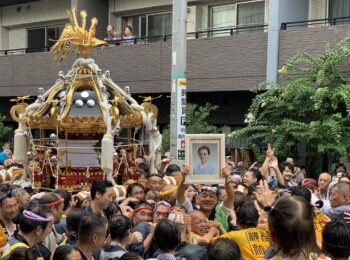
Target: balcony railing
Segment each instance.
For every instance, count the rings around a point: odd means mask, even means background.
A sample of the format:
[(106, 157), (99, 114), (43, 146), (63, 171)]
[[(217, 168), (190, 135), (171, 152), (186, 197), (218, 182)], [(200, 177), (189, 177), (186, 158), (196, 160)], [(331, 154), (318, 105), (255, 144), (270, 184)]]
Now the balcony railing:
[(334, 18), (318, 19), (302, 21), (289, 22), (285, 23), (281, 23), (281, 25), (280, 29), (283, 30), (287, 30), (288, 28), (299, 27), (313, 26), (317, 25), (324, 26), (330, 26), (344, 24), (350, 24), (350, 17), (337, 17), (339, 18)]
[[(244, 32), (253, 32), (264, 31), (269, 27), (265, 24), (259, 24), (257, 25), (241, 26), (220, 28), (194, 32), (187, 33), (187, 39), (189, 40), (193, 39), (206, 38), (228, 36), (237, 35)], [(163, 36), (158, 36), (135, 38), (134, 39), (118, 40), (109, 42), (110, 44), (115, 45), (123, 45), (144, 44), (148, 44), (156, 42), (168, 42), (172, 40), (172, 35), (161, 35)], [(50, 47), (44, 47), (40, 48), (24, 48), (18, 49), (0, 50), (0, 56), (30, 53), (37, 52), (45, 52), (50, 51)]]

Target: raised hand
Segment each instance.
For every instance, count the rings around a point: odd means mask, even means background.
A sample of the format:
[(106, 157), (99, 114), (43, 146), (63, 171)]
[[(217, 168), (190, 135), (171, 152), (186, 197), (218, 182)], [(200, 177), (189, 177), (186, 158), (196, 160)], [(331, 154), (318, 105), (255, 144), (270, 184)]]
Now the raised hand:
[(273, 168), (274, 169), (278, 167), (278, 161), (277, 157), (273, 157), (275, 156), (271, 157), (269, 163), (269, 167)]
[(184, 165), (181, 166), (180, 171), (182, 173), (183, 177), (185, 177), (189, 175), (190, 174), (190, 170), (189, 166), (184, 164)]
[(275, 153), (274, 155), (274, 150), (271, 145), (272, 144), (269, 144), (267, 145), (266, 156), (270, 158), (274, 157)]
[(231, 171), (229, 167), (227, 165), (227, 163), (224, 168), (223, 167), (221, 173), (223, 178), (226, 179), (230, 177), (231, 175)]
[(274, 203), (275, 199), (275, 197), (272, 193), (268, 186), (267, 181), (263, 180), (262, 179), (259, 183), (261, 188), (259, 192), (254, 191), (253, 193), (258, 202), (265, 207), (270, 206)]

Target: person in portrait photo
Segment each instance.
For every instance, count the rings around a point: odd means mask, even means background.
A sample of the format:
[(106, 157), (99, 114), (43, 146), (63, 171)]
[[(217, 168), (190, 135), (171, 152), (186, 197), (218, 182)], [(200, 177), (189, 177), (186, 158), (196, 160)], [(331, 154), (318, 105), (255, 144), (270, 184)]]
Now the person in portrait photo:
[(198, 150), (198, 155), (200, 160), (200, 164), (199, 164), (193, 168), (193, 175), (204, 175), (213, 176), (217, 175), (217, 170), (214, 164), (209, 161), (210, 159), (210, 150), (208, 146), (200, 146)]

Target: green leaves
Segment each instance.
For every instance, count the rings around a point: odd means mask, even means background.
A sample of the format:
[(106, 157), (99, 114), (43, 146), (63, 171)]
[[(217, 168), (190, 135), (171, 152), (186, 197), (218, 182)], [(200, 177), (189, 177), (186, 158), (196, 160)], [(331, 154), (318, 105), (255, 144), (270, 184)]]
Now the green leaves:
[(316, 157), (326, 155), (332, 160), (337, 160), (350, 157), (350, 80), (343, 71), (345, 65), (349, 65), (350, 59), (350, 35), (334, 47), (327, 45), (323, 54), (317, 57), (301, 51), (289, 59), (279, 72), (280, 76), (288, 79), (288, 83), (284, 85), (274, 84), (271, 89), (256, 96), (253, 100), (246, 117), (247, 126), (236, 131), (237, 136), (247, 138), (249, 147), (253, 149), (257, 156), (263, 156), (261, 150), (267, 143), (271, 143), (279, 156), (284, 157), (292, 154), (296, 155), (302, 144), (305, 148), (305, 156), (312, 160)]
[(0, 114), (0, 138), (1, 138), (7, 134), (7, 133), (12, 129), (4, 125), (5, 116), (4, 116)]
[[(194, 134), (217, 133), (217, 126), (211, 125), (207, 122), (207, 117), (214, 111), (219, 107), (214, 105), (207, 103), (203, 106), (195, 104), (188, 103), (186, 110), (186, 120), (187, 124), (186, 129), (186, 133), (190, 134)], [(170, 150), (170, 128), (168, 127), (162, 131), (163, 140), (162, 143), (162, 152), (164, 153)]]

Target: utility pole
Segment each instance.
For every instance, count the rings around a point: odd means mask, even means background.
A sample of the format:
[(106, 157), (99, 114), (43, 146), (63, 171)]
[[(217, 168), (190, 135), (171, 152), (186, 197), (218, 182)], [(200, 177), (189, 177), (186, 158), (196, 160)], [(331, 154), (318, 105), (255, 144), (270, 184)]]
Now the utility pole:
[(171, 94), (170, 129), (170, 156), (175, 159), (181, 161), (185, 159), (185, 142), (186, 124), (187, 84), (186, 66), (187, 52), (187, 0), (173, 0), (172, 27), (172, 59), (171, 82)]

